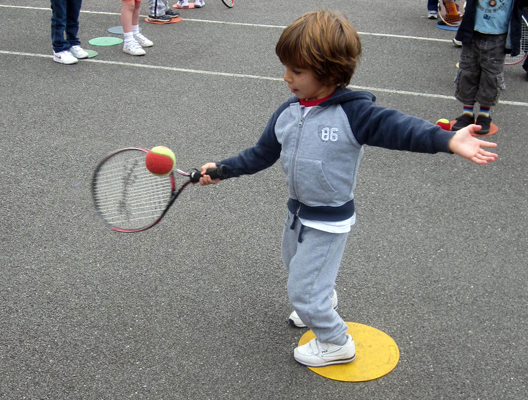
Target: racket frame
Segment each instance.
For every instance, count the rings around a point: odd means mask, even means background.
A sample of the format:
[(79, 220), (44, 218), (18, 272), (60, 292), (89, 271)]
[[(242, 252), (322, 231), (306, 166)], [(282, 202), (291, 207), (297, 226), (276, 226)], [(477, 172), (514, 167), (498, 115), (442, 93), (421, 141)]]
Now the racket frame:
[(458, 27), (460, 24), (465, 11), (465, 7), (466, 1), (464, 0), (454, 0), (454, 4), (457, 9), (458, 17), (454, 20), (451, 19), (447, 9), (445, 5), (444, 0), (438, 0), (438, 14), (440, 18), (446, 25), (451, 26)]
[[(190, 184), (199, 182), (200, 177), (202, 176), (198, 170), (188, 173), (175, 167), (172, 172), (166, 177), (160, 177), (160, 179), (170, 179), (170, 185), (171, 191), (169, 199), (165, 208), (158, 217), (149, 224), (142, 227), (128, 229), (112, 225), (105, 217), (103, 213), (100, 209), (97, 203), (97, 188), (98, 173), (102, 167), (107, 161), (121, 153), (128, 151), (139, 151), (147, 154), (148, 150), (138, 147), (128, 147), (113, 152), (104, 158), (97, 166), (93, 174), (92, 181), (92, 195), (96, 211), (99, 216), (110, 229), (117, 232), (126, 233), (134, 233), (147, 230), (157, 225), (163, 218), (184, 189)], [(225, 167), (220, 166), (217, 170), (209, 170), (213, 179), (218, 177), (223, 178), (225, 174)], [(176, 173), (189, 179), (178, 188), (176, 184)]]
[(234, 6), (234, 0), (222, 0), (223, 4), (227, 7), (229, 8), (233, 8)]

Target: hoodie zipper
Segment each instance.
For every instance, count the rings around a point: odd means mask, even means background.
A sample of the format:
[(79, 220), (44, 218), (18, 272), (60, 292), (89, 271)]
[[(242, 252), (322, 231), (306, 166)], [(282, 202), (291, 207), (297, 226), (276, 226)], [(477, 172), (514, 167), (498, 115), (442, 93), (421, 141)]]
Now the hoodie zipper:
[[(304, 108), (303, 106), (299, 106), (301, 116), (298, 125), (298, 132), (295, 145), (294, 151), (292, 156), (291, 177), (292, 190), (293, 190), (297, 199), (299, 198), (296, 192), (296, 188), (294, 176), (295, 176), (295, 167), (298, 150), (300, 145), (300, 141), (303, 127), (304, 120), (305, 122)], [(296, 213), (297, 214), (300, 208), (300, 206)]]

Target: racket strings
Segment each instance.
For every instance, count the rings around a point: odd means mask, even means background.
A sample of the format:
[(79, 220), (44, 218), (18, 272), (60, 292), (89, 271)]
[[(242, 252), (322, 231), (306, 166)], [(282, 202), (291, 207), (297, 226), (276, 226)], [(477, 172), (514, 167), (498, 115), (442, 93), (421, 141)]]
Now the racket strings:
[(126, 151), (113, 156), (101, 165), (96, 174), (93, 187), (95, 204), (98, 211), (104, 220), (114, 227), (125, 230), (139, 229), (152, 224), (162, 216), (172, 195), (174, 185), (173, 176), (159, 177), (152, 174), (145, 168), (145, 153), (136, 151)]
[(462, 20), (464, 13), (465, 1), (458, 0), (452, 1), (440, 0), (438, 3), (438, 12), (440, 17), (447, 25), (454, 26), (459, 26)]

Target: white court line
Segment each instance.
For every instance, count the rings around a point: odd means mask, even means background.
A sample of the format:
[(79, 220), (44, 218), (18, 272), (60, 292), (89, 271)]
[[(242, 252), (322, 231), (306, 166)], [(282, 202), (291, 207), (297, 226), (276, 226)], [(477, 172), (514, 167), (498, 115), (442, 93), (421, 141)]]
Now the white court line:
[[(214, 71), (198, 70), (163, 66), (139, 64), (123, 62), (99, 60), (93, 59), (83, 60), (82, 63), (88, 62), (92, 63), (148, 69), (196, 74), (227, 77), (282, 82), (282, 78), (269, 77), (256, 75), (229, 73), (218, 72)], [(421, 97), (457, 101), (453, 96), (406, 91), (363, 86), (349, 85), (349, 87), (358, 90), (365, 90), (373, 92), (380, 92), (392, 94)], [(6, 51), (0, 50), (0, 54), (19, 56), (46, 58), (52, 58), (52, 56), (45, 54)], [(528, 107), (528, 103), (514, 101), (500, 100), (500, 105), (507, 105), (523, 107)]]
[[(278, 29), (283, 30), (286, 26), (262, 24), (245, 23), (222, 21), (209, 20), (186, 18), (185, 17), (184, 22), (194, 22), (216, 24), (220, 24), (238, 26), (242, 26), (262, 28)], [(403, 35), (386, 34), (366, 32), (358, 32), (359, 35), (364, 36), (386, 37), (413, 40), (429, 41), (451, 43), (451, 40), (444, 39), (420, 37)], [(0, 5), (0, 7), (10, 8), (51, 11), (50, 8), (42, 7), (17, 6), (15, 5)], [(120, 13), (112, 12), (91, 11), (85, 10), (81, 10), (81, 13), (89, 14), (104, 15), (120, 16)], [(147, 18), (146, 14), (140, 17)]]
[[(283, 79), (256, 75), (225, 73), (210, 71), (150, 65), (146, 65), (113, 61), (109, 61), (90, 59), (85, 61), (101, 64), (114, 65), (161, 70), (207, 75), (272, 81), (283, 81)], [(420, 92), (414, 92), (381, 88), (349, 85), (350, 88), (375, 92), (440, 99), (457, 101), (453, 96), (449, 96), (437, 94), (431, 94)], [(286, 26), (264, 25), (260, 24), (238, 23), (222, 21), (215, 21), (185, 18), (185, 21), (219, 24), (246, 26), (264, 28), (269, 28), (284, 29)], [(372, 33), (359, 33), (363, 35), (386, 37), (415, 40), (450, 42), (450, 40), (409, 36)], [(47, 58), (51, 58), (51, 56), (42, 54), (5, 51), (0, 50), (0, 54)], [(9, 8), (40, 10), (50, 11), (50, 8), (7, 5), (0, 5), (0, 7)], [(522, 102), (501, 100), (499, 104), (523, 107), (528, 107), (528, 102)], [(93, 11), (80, 11), (83, 13), (91, 14), (112, 15), (119, 16), (120, 13), (103, 12)]]

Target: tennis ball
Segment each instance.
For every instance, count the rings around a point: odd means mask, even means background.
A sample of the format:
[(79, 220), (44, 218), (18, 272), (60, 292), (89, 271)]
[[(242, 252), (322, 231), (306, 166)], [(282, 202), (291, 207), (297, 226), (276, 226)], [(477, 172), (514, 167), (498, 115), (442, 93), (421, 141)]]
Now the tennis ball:
[(162, 146), (157, 146), (148, 151), (146, 156), (145, 163), (147, 169), (153, 174), (159, 176), (165, 176), (170, 174), (174, 168), (176, 160), (173, 152), (169, 148)]
[(451, 126), (449, 121), (446, 119), (439, 119), (436, 123), (436, 125), (440, 126), (443, 130), (451, 130)]

